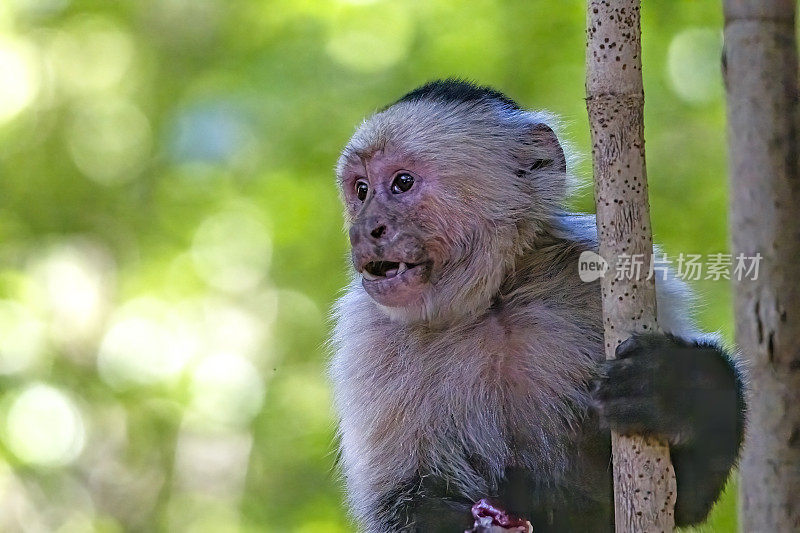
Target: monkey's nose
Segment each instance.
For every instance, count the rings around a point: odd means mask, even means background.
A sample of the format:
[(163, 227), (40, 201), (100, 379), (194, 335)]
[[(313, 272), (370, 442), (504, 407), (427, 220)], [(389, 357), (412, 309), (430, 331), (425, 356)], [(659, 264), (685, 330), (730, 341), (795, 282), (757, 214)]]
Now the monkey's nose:
[(376, 239), (380, 239), (386, 232), (386, 226), (382, 224), (372, 229), (370, 233), (372, 237)]
[(373, 216), (362, 219), (356, 221), (350, 229), (350, 237), (351, 245), (355, 247), (364, 244), (378, 244), (391, 239), (391, 229), (384, 217)]

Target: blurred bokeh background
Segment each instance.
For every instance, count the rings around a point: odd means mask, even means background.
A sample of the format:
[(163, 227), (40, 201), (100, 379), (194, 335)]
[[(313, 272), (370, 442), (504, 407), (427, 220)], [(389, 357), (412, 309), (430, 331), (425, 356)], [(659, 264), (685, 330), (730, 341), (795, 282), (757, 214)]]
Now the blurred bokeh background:
[[(564, 117), (563, 135), (580, 156), (573, 170), (583, 184), (590, 181), (588, 129), (584, 100), (584, 5), (582, 1), (324, 0), (3, 0), (0, 4), (0, 530), (40, 532), (194, 531), (350, 532), (335, 468), (334, 428), (325, 373), (327, 313), (346, 277), (346, 247), (332, 171), (339, 150), (364, 116), (432, 77), (461, 76), (496, 86), (526, 106), (548, 109)], [(725, 98), (719, 70), (722, 24), (719, 2), (674, 0), (645, 3), (643, 17), (647, 152), (654, 232), (669, 254), (726, 251)], [(729, 286), (725, 280), (694, 283), (701, 296), (699, 323), (732, 338)], [(735, 530), (735, 487), (731, 487), (705, 531)], [(591, 188), (583, 187), (571, 202), (576, 209), (592, 211)]]

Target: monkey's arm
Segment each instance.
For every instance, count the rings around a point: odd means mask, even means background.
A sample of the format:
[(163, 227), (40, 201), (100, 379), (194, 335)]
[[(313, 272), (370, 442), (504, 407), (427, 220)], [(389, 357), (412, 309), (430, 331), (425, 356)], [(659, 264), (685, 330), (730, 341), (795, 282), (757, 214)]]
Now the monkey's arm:
[(683, 526), (703, 521), (722, 490), (737, 457), (743, 436), (745, 406), (743, 381), (730, 356), (712, 342), (687, 340), (671, 335), (648, 334), (631, 337), (617, 348), (617, 360), (601, 362), (600, 375), (593, 386), (593, 398), (601, 421), (611, 429), (624, 434), (637, 433), (654, 434), (665, 438), (671, 443), (671, 456), (677, 479), (676, 525)]

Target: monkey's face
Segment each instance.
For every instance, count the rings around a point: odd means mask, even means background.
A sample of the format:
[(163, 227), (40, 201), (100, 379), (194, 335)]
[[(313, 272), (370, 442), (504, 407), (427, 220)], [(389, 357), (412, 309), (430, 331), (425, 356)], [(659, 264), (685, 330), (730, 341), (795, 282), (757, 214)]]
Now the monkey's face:
[(483, 183), (479, 177), (469, 179), (462, 173), (450, 174), (440, 163), (409, 155), (400, 148), (387, 148), (351, 159), (342, 166), (340, 177), (351, 246), (351, 258), (364, 290), (391, 318), (402, 321), (431, 320), (474, 311), (489, 299), (496, 290), (513, 254), (517, 227), (512, 220), (490, 219), (489, 208), (497, 206), (488, 199), (491, 189), (489, 182)]
[(377, 153), (347, 166), (343, 174), (342, 186), (347, 212), (353, 266), (361, 276), (363, 288), (378, 303), (385, 307), (406, 309), (424, 306), (439, 268), (446, 259), (442, 254), (441, 235), (443, 230), (438, 223), (436, 209), (437, 184), (430, 168), (412, 161)]

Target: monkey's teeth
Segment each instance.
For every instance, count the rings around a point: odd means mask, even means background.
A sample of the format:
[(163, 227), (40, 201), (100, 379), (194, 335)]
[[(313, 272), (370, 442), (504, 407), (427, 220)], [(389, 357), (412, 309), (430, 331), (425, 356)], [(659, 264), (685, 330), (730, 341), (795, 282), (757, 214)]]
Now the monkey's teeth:
[(368, 281), (373, 281), (379, 279), (379, 276), (372, 274), (365, 269), (362, 272), (362, 277)]
[(401, 274), (407, 270), (408, 268), (406, 264), (401, 262), (399, 263), (397, 268), (387, 270), (384, 274), (386, 278), (392, 278)]
[(391, 268), (384, 271), (379, 275), (369, 271), (366, 267), (362, 270), (361, 274), (364, 279), (368, 281), (373, 281), (381, 279), (391, 279), (401, 274), (409, 269), (407, 263), (399, 262), (397, 268)]

